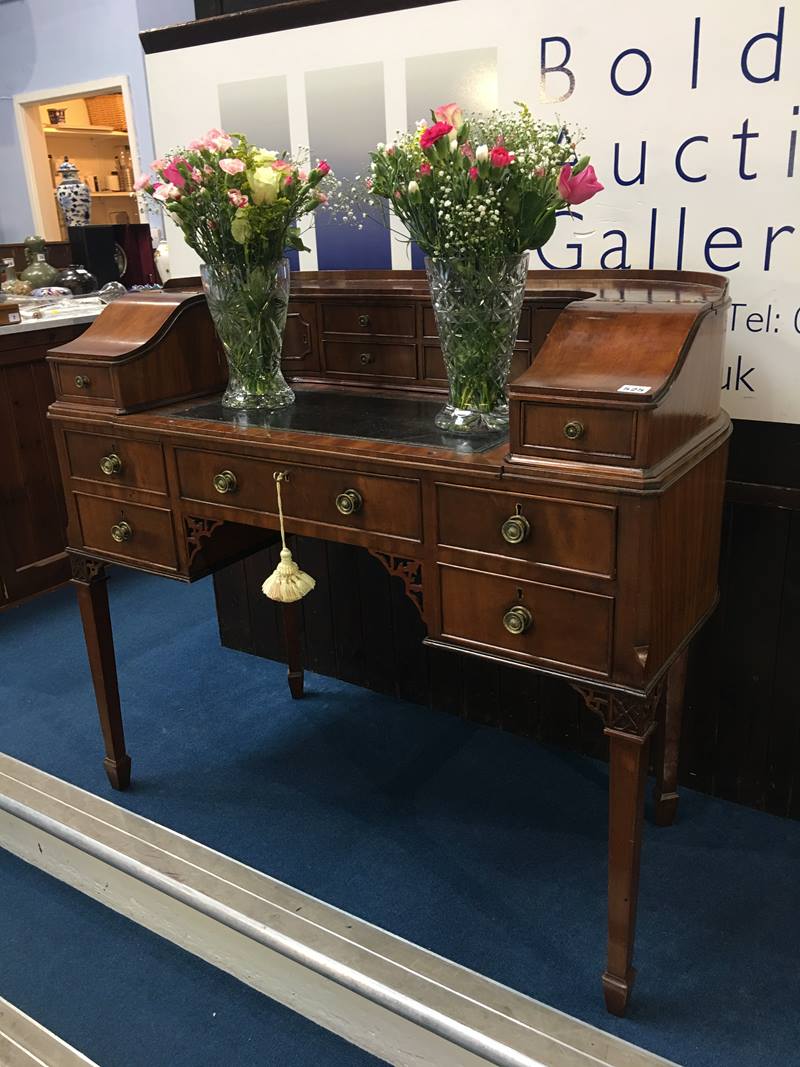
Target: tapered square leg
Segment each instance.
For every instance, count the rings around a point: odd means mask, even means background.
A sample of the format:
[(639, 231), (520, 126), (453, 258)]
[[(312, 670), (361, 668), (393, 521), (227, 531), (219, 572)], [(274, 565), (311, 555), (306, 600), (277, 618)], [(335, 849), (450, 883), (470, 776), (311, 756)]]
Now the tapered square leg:
[(659, 724), (657, 736), (656, 779), (653, 794), (655, 823), (660, 826), (671, 826), (676, 816), (679, 797), (677, 789), (680, 742), (687, 672), (688, 648), (682, 652), (669, 669), (665, 689), (659, 709)]
[(104, 769), (113, 788), (123, 790), (129, 786), (131, 774), (131, 761), (126, 751), (120, 703), (112, 632), (107, 593), (105, 568), (102, 562), (84, 557), (71, 556), (72, 582), (76, 589), (100, 722), (105, 748)]
[(606, 728), (610, 741), (608, 897), (608, 955), (606, 971), (603, 975), (603, 988), (607, 1010), (614, 1015), (624, 1016), (635, 978), (635, 971), (632, 965), (638, 896), (645, 785), (648, 761), (649, 733), (639, 736)]
[(284, 604), (282, 609), (288, 671), (288, 682), (291, 695), (295, 699), (299, 699), (303, 696), (304, 686), (304, 667), (303, 648), (301, 630), (301, 606), (299, 602)]

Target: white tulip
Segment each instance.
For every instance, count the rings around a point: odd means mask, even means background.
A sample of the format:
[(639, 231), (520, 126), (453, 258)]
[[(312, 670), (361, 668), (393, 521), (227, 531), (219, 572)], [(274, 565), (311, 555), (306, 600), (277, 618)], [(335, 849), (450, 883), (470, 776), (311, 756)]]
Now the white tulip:
[(478, 146), (475, 153), (476, 159), (479, 162), (486, 162), (489, 157), (489, 150), (487, 144), (482, 145)]
[(415, 180), (411, 180), (408, 184), (408, 193), (413, 196), (419, 192), (419, 185)]

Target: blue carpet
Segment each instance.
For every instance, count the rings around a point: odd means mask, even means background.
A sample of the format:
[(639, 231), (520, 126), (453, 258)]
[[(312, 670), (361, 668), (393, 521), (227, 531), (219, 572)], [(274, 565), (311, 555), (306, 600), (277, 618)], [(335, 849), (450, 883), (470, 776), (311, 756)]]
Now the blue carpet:
[(0, 849), (0, 994), (103, 1067), (314, 1067), (377, 1067), (382, 1062), (220, 971)]
[[(109, 582), (120, 666), (120, 683), (136, 786), (112, 799), (379, 925), (572, 1014), (690, 1067), (753, 1066), (798, 1063), (800, 825), (686, 791), (674, 829), (646, 829), (637, 951), (640, 972), (629, 1017), (618, 1021), (604, 1013), (599, 983), (604, 954), (607, 779), (603, 765), (322, 677), (308, 678), (309, 696), (299, 704), (288, 698), (284, 667), (219, 647), (210, 582), (190, 587), (118, 571)], [(0, 616), (0, 749), (109, 798), (76, 606), (69, 588)]]

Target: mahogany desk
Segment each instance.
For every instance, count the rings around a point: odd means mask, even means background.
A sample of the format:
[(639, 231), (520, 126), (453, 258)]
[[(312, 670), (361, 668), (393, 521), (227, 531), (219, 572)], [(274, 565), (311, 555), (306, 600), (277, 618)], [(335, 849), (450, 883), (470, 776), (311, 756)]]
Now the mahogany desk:
[[(68, 541), (105, 744), (105, 768), (115, 789), (129, 785), (131, 763), (125, 747), (104, 572), (108, 561), (190, 582), (270, 542), (277, 527), (274, 472), (289, 472), (283, 493), (287, 531), (364, 546), (403, 580), (427, 627), (429, 643), (554, 674), (574, 686), (603, 721), (610, 740), (608, 955), (603, 983), (608, 1010), (621, 1015), (630, 995), (645, 782), (651, 736), (658, 738), (657, 822), (671, 823), (676, 810), (677, 753), (687, 644), (714, 607), (729, 419), (719, 406), (727, 282), (715, 276), (645, 272), (543, 272), (530, 275), (510, 396), (510, 435), (475, 443), (442, 436), (432, 425), (440, 388), (435, 331), (423, 277), (413, 272), (330, 274), (296, 277), (284, 360), (295, 372), (298, 404), (285, 412), (249, 416), (219, 407), (225, 373), (203, 296), (191, 290), (132, 295), (111, 305), (82, 337), (50, 353), (57, 398), (51, 409), (69, 517)], [(296, 607), (286, 613), (292, 693), (303, 692)]]

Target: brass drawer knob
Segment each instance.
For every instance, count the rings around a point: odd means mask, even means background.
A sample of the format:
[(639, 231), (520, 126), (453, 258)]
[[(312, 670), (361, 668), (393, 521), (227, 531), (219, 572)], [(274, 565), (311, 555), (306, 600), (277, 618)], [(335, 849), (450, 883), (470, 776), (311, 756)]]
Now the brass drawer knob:
[(358, 318), (359, 325), (364, 328), (369, 327), (370, 323), (369, 315), (365, 314), (361, 314)]
[(106, 475), (111, 476), (120, 474), (123, 466), (120, 456), (115, 453), (111, 453), (100, 460), (100, 470)]
[(213, 485), (215, 490), (221, 494), (232, 493), (236, 491), (238, 487), (237, 479), (234, 473), (229, 470), (224, 470), (213, 476)]
[(526, 632), (531, 626), (533, 622), (533, 618), (531, 613), (525, 606), (517, 605), (507, 610), (503, 617), (503, 624), (506, 630), (511, 634), (516, 635), (520, 635)]
[(90, 384), (90, 380), (88, 376), (84, 375), (76, 375), (75, 379), (74, 379), (76, 387), (79, 389), (85, 389), (89, 388)]
[(577, 440), (583, 436), (585, 432), (585, 426), (579, 421), (575, 420), (571, 420), (564, 425), (563, 430), (564, 436), (570, 440)]
[(126, 542), (131, 540), (133, 536), (133, 530), (129, 523), (125, 520), (113, 525), (111, 529), (111, 535), (114, 541), (120, 543)]
[(360, 511), (363, 504), (363, 500), (360, 494), (356, 490), (348, 489), (336, 496), (335, 501), (336, 507), (339, 512), (344, 515), (351, 515)]
[(374, 362), (375, 358), (374, 354), (368, 352), (364, 352), (360, 354), (360, 361), (362, 365), (366, 365), (370, 364)]
[(519, 544), (527, 540), (531, 531), (531, 526), (529, 521), (522, 514), (515, 514), (504, 521), (501, 528), (502, 537), (509, 544)]

